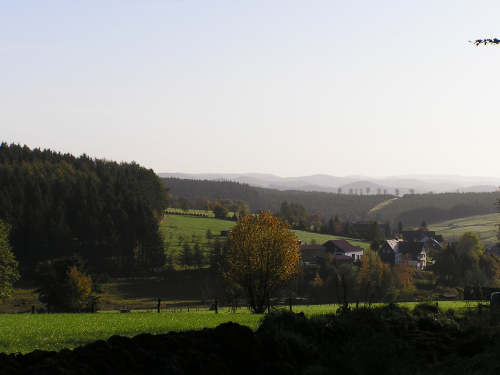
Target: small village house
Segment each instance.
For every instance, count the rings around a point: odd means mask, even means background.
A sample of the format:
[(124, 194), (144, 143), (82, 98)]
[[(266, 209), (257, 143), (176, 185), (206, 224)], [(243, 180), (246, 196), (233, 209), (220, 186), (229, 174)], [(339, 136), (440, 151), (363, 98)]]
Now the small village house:
[(332, 262), (341, 263), (345, 262), (350, 263), (359, 262), (363, 254), (363, 250), (361, 247), (355, 246), (344, 240), (330, 240), (321, 245), (301, 245), (300, 248), (302, 263), (304, 267), (317, 267), (325, 262)]
[(427, 260), (429, 252), (433, 250), (437, 250), (442, 249), (443, 236), (437, 235), (433, 232), (422, 228), (418, 230), (402, 232), (402, 238), (391, 239), (384, 241), (379, 251), (382, 261), (390, 265), (399, 264), (406, 262), (410, 265), (420, 270), (424, 270), (427, 266)]

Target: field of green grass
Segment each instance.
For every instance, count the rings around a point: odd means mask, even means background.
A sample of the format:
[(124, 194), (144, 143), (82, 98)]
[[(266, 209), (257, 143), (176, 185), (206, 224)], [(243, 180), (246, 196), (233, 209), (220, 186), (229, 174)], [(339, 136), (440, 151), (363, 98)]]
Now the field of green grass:
[(500, 221), (500, 213), (496, 213), (494, 214), (482, 215), (474, 216), (446, 221), (430, 225), (428, 229), (435, 231), (439, 234), (443, 235), (445, 241), (456, 241), (460, 236), (466, 232), (473, 232), (477, 234), (485, 246), (491, 246), (498, 242), (497, 237)]
[(234, 221), (184, 215), (166, 215), (160, 226), (160, 230), (163, 235), (168, 253), (174, 256), (178, 255), (184, 243), (189, 243), (192, 247), (195, 243), (199, 243), (204, 249), (209, 241), (206, 236), (208, 230), (210, 230), (214, 236), (220, 236), (220, 231), (229, 230), (235, 225)]
[(307, 232), (306, 231), (294, 230), (297, 236), (302, 242), (304, 244), (310, 244), (314, 243), (321, 244), (329, 240), (336, 239), (344, 239), (348, 241), (353, 245), (362, 247), (364, 249), (368, 249), (370, 245), (368, 242), (357, 239), (353, 239), (346, 237), (331, 235), (315, 233)]
[[(192, 246), (196, 243), (200, 244), (202, 248), (206, 248), (209, 242), (206, 236), (207, 230), (211, 231), (213, 235), (219, 236), (221, 231), (228, 230), (235, 225), (234, 221), (203, 217), (199, 217), (186, 215), (170, 215), (166, 214), (160, 226), (160, 230), (163, 234), (168, 253), (174, 256), (178, 255), (184, 243), (188, 243)], [(298, 230), (294, 230), (298, 238), (305, 244), (310, 244), (315, 242), (321, 244), (331, 239), (346, 239), (354, 245), (360, 246), (364, 248), (369, 248), (369, 243), (359, 240), (336, 236), (307, 232)]]
[[(30, 352), (36, 349), (45, 350), (59, 350), (65, 348), (71, 348), (101, 339), (107, 339), (113, 335), (134, 336), (143, 333), (161, 334), (173, 331), (194, 330), (213, 327), (224, 322), (231, 321), (256, 329), (263, 315), (249, 313), (247, 309), (241, 308), (236, 313), (232, 313), (221, 307), (219, 314), (207, 310), (186, 312), (163, 312), (159, 314), (155, 312), (134, 312), (126, 314), (115, 312), (107, 312), (92, 314), (0, 314), (0, 352), (11, 353), (19, 352), (24, 353)], [(335, 312), (338, 305), (313, 305), (311, 306), (294, 306), (294, 312), (303, 312), (308, 316)], [(463, 301), (440, 302), (440, 307), (445, 310), (452, 308), (456, 311), (467, 308)], [(405, 307), (412, 308), (416, 303), (403, 303)]]

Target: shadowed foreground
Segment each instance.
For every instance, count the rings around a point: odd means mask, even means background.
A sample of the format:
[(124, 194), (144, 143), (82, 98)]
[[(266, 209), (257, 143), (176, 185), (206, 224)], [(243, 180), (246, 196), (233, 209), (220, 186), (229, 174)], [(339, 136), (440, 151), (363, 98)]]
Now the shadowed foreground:
[(254, 374), (258, 373), (291, 374), (494, 374), (500, 371), (500, 332), (496, 317), (487, 311), (476, 311), (463, 318), (455, 318), (452, 312), (445, 313), (430, 305), (419, 305), (412, 311), (392, 305), (379, 308), (340, 312), (336, 315), (325, 315), (308, 319), (302, 314), (278, 313), (268, 315), (256, 332), (234, 323), (223, 323), (216, 328), (159, 335), (142, 334), (132, 338), (114, 336), (106, 341), (98, 341), (75, 349), (56, 352), (35, 351), (26, 355), (0, 354), (1, 375), (20, 374)]

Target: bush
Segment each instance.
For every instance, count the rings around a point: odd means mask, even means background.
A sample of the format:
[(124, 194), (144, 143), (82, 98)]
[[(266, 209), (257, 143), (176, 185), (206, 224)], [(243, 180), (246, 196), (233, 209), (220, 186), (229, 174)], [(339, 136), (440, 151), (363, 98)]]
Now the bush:
[(92, 295), (93, 285), (91, 278), (80, 270), (82, 268), (81, 261), (76, 258), (64, 258), (45, 262), (40, 265), (38, 270), (40, 286), (37, 291), (39, 294), (39, 300), (46, 305), (48, 311), (55, 312), (73, 312), (90, 311), (97, 304), (97, 297)]

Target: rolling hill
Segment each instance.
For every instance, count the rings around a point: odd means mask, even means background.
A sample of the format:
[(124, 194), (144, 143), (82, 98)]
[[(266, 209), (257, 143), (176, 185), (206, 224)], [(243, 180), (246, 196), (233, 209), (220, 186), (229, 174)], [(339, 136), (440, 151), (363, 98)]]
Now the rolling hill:
[(383, 222), (388, 221), (394, 225), (401, 221), (405, 227), (418, 226), (424, 221), (428, 224), (438, 223), (444, 221), (478, 215), (483, 215), (496, 213), (499, 209), (497, 203), (500, 198), (500, 192), (492, 193), (453, 193), (431, 194), (420, 194), (406, 195), (397, 199), (394, 199), (371, 210), (368, 216), (372, 219), (379, 220)]
[(495, 214), (480, 215), (457, 219), (437, 223), (429, 226), (429, 229), (435, 231), (439, 234), (443, 235), (446, 241), (456, 241), (460, 236), (466, 232), (473, 232), (479, 235), (481, 240), (485, 246), (491, 246), (498, 242), (497, 236), (499, 229), (498, 227), (500, 223), (500, 213), (493, 213)]

